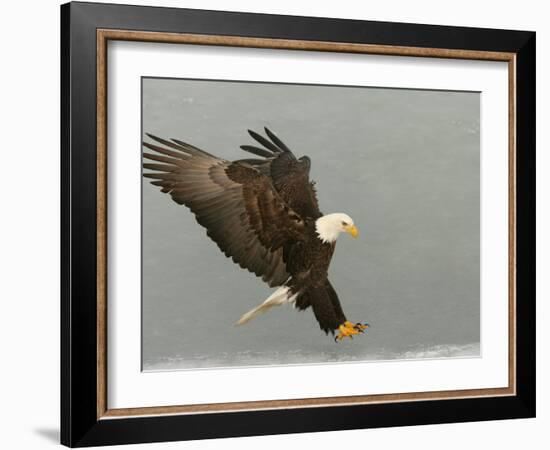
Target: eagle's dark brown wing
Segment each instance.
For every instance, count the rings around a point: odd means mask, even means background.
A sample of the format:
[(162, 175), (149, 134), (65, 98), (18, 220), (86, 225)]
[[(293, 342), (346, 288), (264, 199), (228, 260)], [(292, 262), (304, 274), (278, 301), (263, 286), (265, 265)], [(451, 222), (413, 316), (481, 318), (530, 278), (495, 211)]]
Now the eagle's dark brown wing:
[(144, 173), (144, 177), (153, 179), (152, 184), (161, 188), (162, 192), (169, 193), (174, 201), (190, 208), (199, 223), (207, 229), (207, 234), (218, 246), (226, 256), (232, 258), (235, 263), (259, 276), (272, 287), (283, 284), (289, 276), (283, 257), (283, 245), (287, 242), (300, 239), (305, 229), (305, 224), (301, 217), (284, 202), (271, 184), (271, 180), (253, 167), (242, 162), (230, 162), (216, 157), (181, 141), (175, 140), (171, 141), (148, 135), (153, 140), (162, 145), (144, 142), (144, 146), (155, 153), (144, 153), (144, 158), (156, 162), (145, 162), (142, 167), (153, 172)]
[(297, 159), (289, 147), (285, 144), (269, 129), (265, 128), (267, 138), (249, 129), (250, 136), (262, 147), (251, 145), (242, 145), (241, 149), (265, 159), (247, 160), (265, 174), (271, 178), (273, 185), (283, 200), (299, 214), (303, 217), (316, 219), (322, 216), (319, 207), (314, 183), (309, 178), (310, 160), (307, 156)]

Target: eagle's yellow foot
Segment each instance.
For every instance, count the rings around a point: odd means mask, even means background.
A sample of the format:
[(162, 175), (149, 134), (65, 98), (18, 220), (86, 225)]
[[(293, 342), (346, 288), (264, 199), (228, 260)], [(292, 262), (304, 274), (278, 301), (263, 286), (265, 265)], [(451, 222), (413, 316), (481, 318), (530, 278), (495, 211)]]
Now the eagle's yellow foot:
[(364, 332), (364, 330), (368, 328), (369, 324), (362, 324), (360, 323), (354, 324), (348, 321), (347, 321), (338, 327), (339, 333), (335, 337), (335, 341), (337, 342), (344, 339), (346, 336), (353, 340), (353, 335), (359, 334)]

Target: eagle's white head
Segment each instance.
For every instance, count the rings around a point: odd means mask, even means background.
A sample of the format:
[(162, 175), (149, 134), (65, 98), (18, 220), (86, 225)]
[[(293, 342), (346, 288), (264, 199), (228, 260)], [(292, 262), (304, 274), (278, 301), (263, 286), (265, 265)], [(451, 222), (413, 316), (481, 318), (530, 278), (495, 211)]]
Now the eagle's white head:
[(345, 213), (334, 213), (332, 214), (325, 215), (316, 220), (315, 224), (318, 237), (325, 243), (331, 243), (336, 241), (341, 232), (346, 232), (350, 234), (354, 237), (358, 237), (358, 230), (354, 224), (353, 219)]

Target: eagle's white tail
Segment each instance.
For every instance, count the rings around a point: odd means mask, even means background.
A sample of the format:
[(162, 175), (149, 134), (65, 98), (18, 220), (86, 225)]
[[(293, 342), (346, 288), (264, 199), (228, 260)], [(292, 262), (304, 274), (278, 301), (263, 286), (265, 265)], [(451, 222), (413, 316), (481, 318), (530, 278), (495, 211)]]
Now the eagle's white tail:
[(248, 322), (262, 313), (266, 312), (266, 311), (275, 306), (281, 305), (285, 303), (289, 303), (293, 302), (296, 298), (298, 294), (291, 295), (289, 287), (285, 286), (281, 286), (261, 304), (243, 315), (241, 317), (236, 323), (235, 325), (242, 325)]

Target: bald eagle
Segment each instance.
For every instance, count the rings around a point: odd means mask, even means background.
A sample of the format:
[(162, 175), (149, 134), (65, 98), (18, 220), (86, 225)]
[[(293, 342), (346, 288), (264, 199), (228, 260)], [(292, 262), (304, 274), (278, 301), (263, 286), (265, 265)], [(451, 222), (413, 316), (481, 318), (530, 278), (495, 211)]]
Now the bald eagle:
[(243, 268), (262, 278), (269, 286), (279, 288), (261, 304), (243, 315), (236, 324), (241, 326), (274, 306), (290, 303), (302, 311), (311, 307), (321, 329), (327, 334), (337, 332), (336, 341), (361, 333), (367, 328), (367, 324), (349, 322), (344, 314), (337, 295), (328, 278), (328, 270), (339, 233), (345, 232), (356, 238), (358, 231), (351, 217), (342, 213), (324, 214), (320, 212), (314, 183), (309, 178), (311, 159), (306, 156), (297, 159), (291, 150), (269, 129), (265, 128), (266, 137), (249, 130), (250, 135), (259, 145), (242, 145), (242, 149), (256, 158), (228, 161), (217, 157), (194, 146), (176, 139), (167, 140), (147, 133), (151, 141), (142, 144), (155, 153), (143, 153), (144, 158), (155, 162), (143, 162), (144, 169), (151, 171), (143, 174), (178, 204), (187, 206), (194, 214), (198, 223), (207, 229), (207, 234), (227, 257)]

